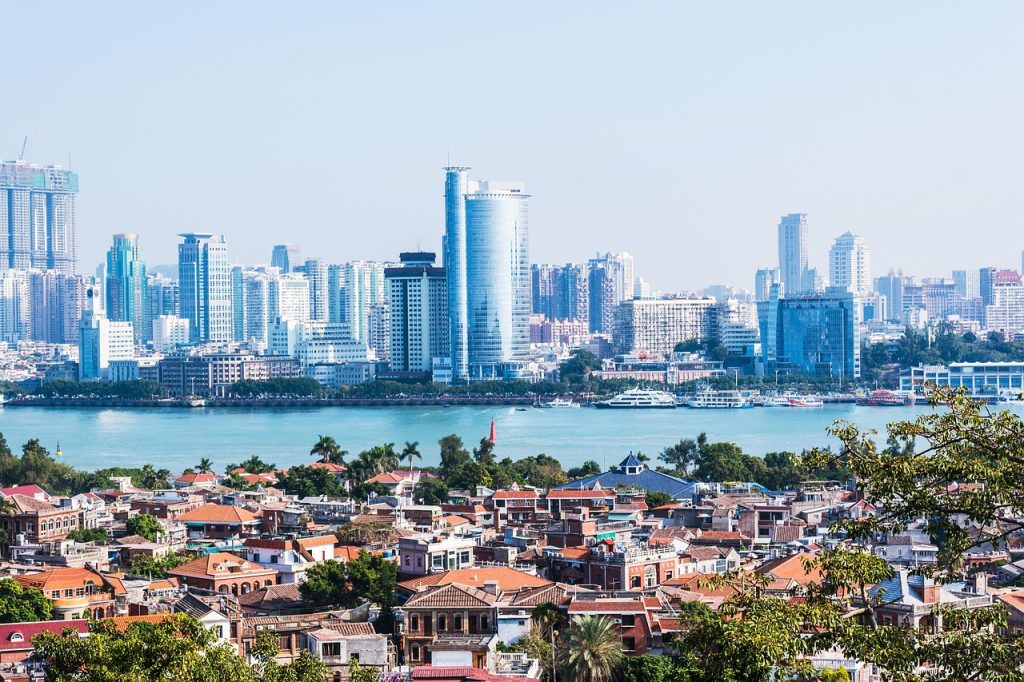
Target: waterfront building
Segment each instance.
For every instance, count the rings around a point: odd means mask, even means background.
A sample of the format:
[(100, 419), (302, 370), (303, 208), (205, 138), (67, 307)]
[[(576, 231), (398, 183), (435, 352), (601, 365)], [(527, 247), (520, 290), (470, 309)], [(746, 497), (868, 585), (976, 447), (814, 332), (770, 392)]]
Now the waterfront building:
[(367, 323), (367, 343), (379, 360), (387, 362), (390, 356), (390, 334), (391, 330), (390, 305), (386, 298), (382, 302), (370, 308)]
[(244, 339), (249, 342), (259, 347), (265, 347), (268, 342), (268, 329), (272, 320), (270, 302), (270, 281), (273, 276), (265, 271), (248, 271), (243, 272), (244, 310)]
[(131, 321), (112, 321), (107, 319), (101, 305), (91, 289), (86, 293), (91, 303), (84, 313), (79, 326), (79, 380), (107, 380), (111, 363), (134, 360), (134, 330)]
[(389, 369), (394, 372), (410, 372), (431, 373), (434, 358), (447, 356), (451, 352), (446, 269), (434, 266), (435, 254), (427, 252), (405, 252), (400, 254), (401, 267), (390, 267), (385, 270), (386, 293), (390, 308), (390, 344)]
[(837, 289), (830, 289), (824, 293), (781, 298), (777, 305), (775, 365), (767, 369), (786, 369), (811, 376), (856, 379), (860, 377), (860, 345), (859, 332), (860, 322), (855, 298), (850, 292)]
[(292, 320), (303, 322), (310, 320), (310, 304), (309, 281), (301, 275), (293, 273), (273, 276), (269, 277), (269, 314), (271, 319)]
[(611, 334), (615, 323), (615, 310), (620, 303), (633, 297), (633, 258), (629, 253), (608, 253), (590, 260), (587, 267), (589, 315), (590, 330), (595, 333)]
[[(589, 279), (587, 266), (568, 263), (562, 266), (552, 265), (533, 265), (531, 270), (532, 310), (534, 314), (540, 314), (550, 320), (578, 320), (589, 323)], [(636, 283), (632, 297), (645, 297), (636, 295)], [(647, 285), (638, 278), (637, 282)]]
[(352, 338), (347, 325), (299, 320), (277, 319), (271, 323), (269, 333), (269, 352), (275, 355), (286, 356), (296, 359), (300, 367), (315, 365), (369, 362), (377, 359), (372, 350), (366, 343)]
[(246, 320), (245, 275), (245, 267), (241, 265), (232, 265), (230, 274), (231, 294), (232, 340), (236, 342), (245, 342)]
[(805, 286), (807, 282), (808, 258), (807, 253), (807, 227), (806, 214), (794, 213), (783, 216), (780, 220), (778, 227), (779, 280), (787, 294), (795, 294), (805, 291)]
[(531, 344), (553, 344), (565, 347), (576, 348), (582, 346), (590, 335), (587, 322), (574, 319), (547, 319), (540, 315), (536, 315), (531, 318), (530, 337)]
[(863, 297), (869, 294), (871, 290), (870, 263), (870, 255), (862, 237), (851, 232), (846, 232), (835, 240), (830, 250), (829, 257), (829, 286), (836, 288), (841, 288), (851, 292), (858, 297)]
[(290, 274), (301, 262), (299, 247), (293, 244), (280, 244), (273, 247), (271, 261), (271, 266), (277, 268), (283, 274)]
[(29, 293), (28, 273), (24, 270), (7, 270), (0, 272), (0, 341), (11, 343), (27, 339), (31, 331), (31, 324), (30, 317), (31, 307)]
[(332, 264), (327, 266), (327, 291), (328, 321), (332, 323), (345, 323), (345, 266), (341, 264)]
[(305, 266), (305, 276), (309, 283), (309, 316), (312, 321), (328, 321), (328, 268), (320, 258), (306, 259)]
[(947, 365), (919, 365), (903, 371), (900, 376), (900, 389), (904, 391), (916, 391), (923, 394), (929, 384), (943, 388), (965, 389), (970, 396), (980, 398), (1000, 396), (1018, 397), (1024, 390), (1024, 362), (958, 362)]
[(385, 264), (371, 261), (355, 261), (344, 264), (344, 284), (341, 313), (339, 322), (347, 325), (353, 338), (366, 343), (370, 342), (370, 318), (373, 308), (384, 303), (385, 297), (384, 278)]
[(225, 396), (233, 384), (243, 380), (262, 381), (280, 378), (292, 378), (301, 376), (299, 364), (292, 358), (272, 355), (258, 356), (243, 352), (234, 353), (184, 354), (163, 358), (159, 364), (159, 380), (162, 388), (170, 397), (203, 396)]
[(711, 298), (663, 298), (659, 299), (636, 299), (623, 301), (616, 310), (613, 343), (617, 353), (645, 354), (655, 356), (664, 356), (673, 351), (676, 344), (693, 339), (703, 340), (714, 336), (716, 325), (716, 301)]
[(767, 300), (757, 302), (759, 333), (762, 352), (762, 359), (765, 364), (775, 364), (778, 335), (778, 307), (782, 294), (783, 288), (781, 283), (775, 283), (770, 286)]
[(984, 267), (979, 270), (979, 293), (985, 305), (989, 305), (993, 303), (993, 293), (992, 289), (995, 278), (995, 274), (998, 269), (994, 267)]
[(85, 304), (85, 287), (83, 278), (78, 275), (69, 275), (52, 270), (42, 271), (32, 270), (27, 273), (29, 312), (28, 321), (30, 326), (29, 335), (31, 339), (48, 343), (75, 344), (78, 340), (78, 326)]
[(771, 285), (781, 282), (779, 268), (775, 268), (761, 268), (757, 270), (755, 274), (754, 293), (754, 298), (755, 302), (768, 301)]
[(190, 321), (190, 338), (197, 342), (226, 342), (232, 339), (233, 332), (230, 271), (227, 259), (227, 246), (223, 238), (215, 239), (211, 233), (182, 233), (183, 242), (178, 246), (178, 257), (181, 316)]
[(75, 198), (78, 191), (78, 174), (57, 166), (36, 166), (20, 159), (12, 162), (0, 161), (0, 271), (7, 269), (30, 269), (51, 270), (70, 275), (76, 271), (76, 231)]
[(145, 332), (145, 324), (147, 319), (146, 306), (148, 302), (146, 268), (139, 246), (138, 235), (126, 233), (114, 234), (112, 247), (108, 251), (106, 261), (106, 283), (104, 288), (106, 316), (112, 321), (125, 321), (132, 322), (136, 336), (135, 343), (140, 346), (148, 337)]
[(173, 350), (179, 346), (187, 345), (189, 341), (189, 321), (174, 315), (161, 315), (152, 321), (152, 342), (154, 350), (165, 353)]
[(492, 379), (518, 376), (529, 351), (530, 280), (528, 256), (528, 196), (521, 182), (469, 181), (466, 167), (448, 167), (446, 171), (446, 244), (445, 267), (448, 280), (449, 312), (452, 324), (451, 334), (453, 381)]
[(981, 298), (981, 282), (980, 271), (976, 270), (954, 270), (952, 273), (952, 278), (958, 295), (963, 299)]

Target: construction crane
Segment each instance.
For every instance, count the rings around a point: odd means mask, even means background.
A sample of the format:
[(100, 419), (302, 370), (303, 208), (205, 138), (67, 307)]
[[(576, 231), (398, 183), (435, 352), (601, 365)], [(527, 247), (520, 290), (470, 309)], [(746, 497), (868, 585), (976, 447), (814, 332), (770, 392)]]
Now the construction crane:
[(24, 161), (28, 140), (28, 135), (24, 136), (19, 155), (17, 161)]

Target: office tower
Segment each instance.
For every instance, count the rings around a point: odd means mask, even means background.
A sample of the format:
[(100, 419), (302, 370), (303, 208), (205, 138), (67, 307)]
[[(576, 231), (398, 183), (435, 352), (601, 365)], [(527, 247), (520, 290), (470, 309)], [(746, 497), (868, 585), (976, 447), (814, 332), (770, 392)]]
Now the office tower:
[(615, 295), (615, 289), (614, 276), (608, 264), (597, 260), (592, 260), (588, 266), (588, 298), (589, 310), (588, 314), (589, 330), (594, 333), (611, 334), (614, 326), (615, 311), (618, 304)]
[(904, 275), (900, 272), (892, 270), (886, 275), (874, 279), (874, 288), (875, 292), (885, 297), (887, 304), (888, 317), (889, 321), (900, 322), (904, 321), (903, 291), (905, 286), (912, 283), (912, 278)]
[(555, 319), (554, 311), (557, 295), (556, 290), (558, 286), (559, 267), (546, 264), (532, 264), (531, 269), (531, 313), (543, 315), (549, 319)]
[(15, 343), (28, 338), (30, 331), (30, 306), (28, 276), (26, 270), (8, 270), (0, 272), (0, 342)]
[(920, 284), (904, 284), (902, 292), (903, 316), (908, 323), (908, 316), (917, 311), (924, 311), (927, 319), (943, 319), (952, 314), (956, 314), (960, 307), (960, 299), (956, 290), (956, 286), (952, 281), (939, 278), (924, 278)]
[(151, 340), (153, 332), (153, 323), (156, 318), (162, 315), (170, 315), (175, 316), (179, 315), (179, 292), (177, 282), (163, 274), (147, 274), (147, 303), (145, 308), (146, 316), (144, 338)]
[(447, 357), (450, 352), (450, 325), (448, 317), (448, 305), (447, 280), (444, 268), (434, 266), (435, 254), (426, 252), (406, 252), (400, 254), (401, 267), (390, 267), (385, 270), (386, 293), (390, 308), (390, 344), (389, 367), (392, 372), (432, 372), (434, 358)]
[(269, 282), (269, 315), (272, 320), (292, 320), (302, 322), (310, 321), (310, 305), (309, 282), (301, 275), (292, 273), (271, 276)]
[(270, 280), (273, 276), (266, 272), (256, 271), (245, 271), (243, 275), (243, 282), (245, 309), (245, 323), (244, 336), (245, 340), (259, 347), (266, 347), (269, 341), (269, 328), (273, 320), (271, 309)]
[(664, 298), (660, 299), (632, 299), (624, 301), (616, 308), (613, 331), (613, 346), (617, 353), (633, 353), (663, 356), (673, 351), (677, 343), (693, 339), (702, 340), (712, 337), (715, 333), (715, 300), (710, 298)]
[(383, 304), (385, 300), (384, 277), (385, 264), (367, 261), (355, 261), (345, 264), (344, 273), (344, 297), (340, 323), (348, 324), (352, 338), (366, 343), (370, 341), (369, 319), (374, 307)]
[(802, 289), (802, 293), (822, 293), (829, 285), (828, 280), (821, 274), (817, 268), (807, 268), (804, 272), (803, 284)]
[(984, 305), (991, 305), (994, 301), (993, 286), (996, 273), (998, 269), (994, 267), (984, 267), (979, 270), (979, 293)]
[(962, 299), (972, 299), (981, 297), (980, 284), (980, 274), (978, 270), (954, 270), (952, 273), (952, 278), (958, 294)]
[(174, 315), (161, 314), (152, 321), (153, 327), (151, 334), (154, 350), (164, 353), (170, 352), (179, 346), (189, 344), (189, 321)]
[(199, 343), (231, 341), (232, 336), (232, 313), (230, 271), (227, 258), (227, 246), (223, 238), (215, 239), (211, 233), (184, 233), (179, 235), (185, 240), (178, 246), (179, 288), (181, 317), (190, 320), (190, 340)]
[(344, 264), (332, 264), (327, 267), (327, 295), (328, 321), (333, 324), (340, 324), (345, 322), (345, 268)]
[(131, 321), (111, 321), (106, 318), (99, 298), (93, 289), (89, 288), (86, 292), (87, 303), (79, 328), (79, 380), (107, 380), (110, 363), (118, 361), (130, 360), (134, 358), (134, 331)]
[(782, 284), (777, 282), (769, 286), (768, 296), (765, 300), (756, 302), (763, 361), (767, 367), (775, 367), (778, 333), (778, 312), (779, 302), (784, 293)]
[(304, 271), (305, 276), (309, 283), (310, 309), (310, 319), (316, 321), (327, 321), (329, 306), (328, 283), (328, 268), (320, 258), (306, 259)]
[(998, 331), (1009, 337), (1024, 331), (1024, 286), (1018, 276), (1015, 282), (1008, 277), (993, 286), (993, 303), (984, 306), (984, 328), (991, 331)]
[(246, 338), (246, 307), (245, 274), (246, 268), (242, 265), (232, 265), (230, 274), (231, 282), (232, 328), (232, 340), (238, 342), (244, 342)]
[(783, 216), (780, 220), (778, 227), (778, 250), (780, 283), (782, 283), (785, 294), (796, 294), (804, 291), (807, 280), (808, 259), (807, 254), (807, 233), (806, 214), (793, 213)]
[(633, 298), (648, 298), (652, 296), (650, 283), (643, 278), (639, 276), (635, 278), (633, 290)]
[(720, 300), (715, 304), (714, 317), (714, 325), (716, 337), (730, 355), (744, 355), (757, 344), (759, 339), (759, 333), (757, 321), (757, 307), (755, 303), (743, 301), (736, 298), (729, 298), (724, 300)]
[(391, 344), (390, 336), (391, 324), (389, 303), (386, 298), (381, 302), (371, 306), (369, 312), (367, 320), (367, 339), (366, 343), (374, 353), (377, 359), (384, 362), (389, 361)]
[(866, 297), (871, 291), (870, 262), (870, 255), (863, 238), (851, 232), (847, 232), (835, 239), (829, 253), (829, 283), (831, 287), (844, 289), (859, 297)]
[(12, 162), (0, 162), (0, 269), (28, 269), (53, 270), (65, 274), (74, 274), (76, 265), (76, 246), (75, 196), (78, 190), (78, 175), (58, 166), (37, 166), (20, 160)]
[(559, 318), (569, 320), (578, 320), (587, 324), (589, 330), (589, 282), (587, 266), (569, 263), (562, 266), (560, 276), (561, 283), (557, 290)]
[(768, 300), (770, 293), (771, 286), (780, 282), (780, 274), (778, 268), (760, 268), (755, 272), (754, 289), (754, 296), (755, 302), (759, 302)]
[(448, 278), (449, 314), (452, 321), (452, 380), (491, 379), (516, 376), (529, 349), (530, 279), (528, 256), (528, 197), (522, 184), (513, 182), (470, 181), (465, 167), (450, 167), (446, 169), (446, 249), (445, 266)]
[(106, 261), (106, 284), (105, 288), (106, 316), (111, 321), (132, 321), (137, 345), (141, 345), (148, 337), (145, 331), (145, 324), (147, 319), (146, 306), (148, 302), (146, 268), (140, 249), (137, 234), (114, 234), (112, 247), (108, 251)]
[(831, 287), (825, 293), (784, 298), (778, 301), (777, 317), (775, 369), (786, 369), (812, 376), (857, 379), (860, 375), (860, 363), (859, 316), (853, 293)]
[(271, 262), (271, 266), (278, 268), (282, 274), (290, 274), (301, 262), (301, 258), (298, 246), (291, 244), (280, 244), (273, 247)]
[(30, 310), (29, 317), (30, 329), (29, 338), (49, 343), (74, 344), (78, 342), (78, 327), (85, 304), (85, 289), (83, 279), (77, 275), (68, 275), (51, 270), (45, 271), (32, 270), (27, 272)]

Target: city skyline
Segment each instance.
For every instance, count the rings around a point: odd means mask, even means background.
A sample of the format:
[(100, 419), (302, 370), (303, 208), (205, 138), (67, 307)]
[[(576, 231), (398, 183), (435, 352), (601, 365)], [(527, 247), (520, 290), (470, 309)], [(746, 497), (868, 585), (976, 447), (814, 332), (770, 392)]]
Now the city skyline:
[[(80, 263), (100, 262), (112, 232), (145, 234), (151, 265), (171, 264), (178, 232), (201, 231), (229, 235), (238, 262), (266, 262), (268, 245), (291, 240), (328, 260), (389, 259), (394, 249), (383, 241), (440, 252), (440, 195), (432, 179), (447, 162), (472, 164), (481, 176), (523, 177), (532, 187), (533, 261), (563, 263), (596, 250), (630, 251), (656, 290), (695, 289), (712, 280), (743, 285), (775, 240), (771, 230), (780, 215), (798, 211), (809, 215), (809, 260), (824, 269), (831, 239), (849, 229), (876, 249), (876, 275), (893, 266), (916, 272), (953, 270), (963, 261), (983, 263), (993, 254), (986, 243), (961, 239), (963, 225), (984, 224), (994, 239), (1013, 240), (1023, 218), (1013, 151), (1020, 147), (1022, 102), (1009, 87), (1023, 48), (1011, 33), (1024, 9), (1014, 3), (989, 4), (968, 14), (924, 5), (866, 5), (853, 12), (798, 3), (788, 8), (749, 6), (741, 13), (725, 8), (660, 5), (653, 15), (596, 3), (586, 13), (529, 3), (500, 19), (505, 29), (494, 34), (491, 8), (302, 8), (287, 12), (256, 6), (242, 16), (230, 8), (200, 7), (186, 19), (135, 4), (100, 20), (72, 3), (47, 15), (48, 50), (6, 79), (22, 104), (0, 110), (0, 158), (16, 158), (24, 134), (29, 136), (27, 159), (70, 166), (84, 177), (79, 205)], [(284, 168), (303, 177), (310, 195), (336, 197), (333, 202), (296, 202), (277, 191)], [(43, 7), (5, 4), (0, 17), (8, 25), (38, 25)], [(524, 94), (509, 105), (496, 71), (515, 72)], [(681, 268), (668, 244), (715, 255)], [(33, 53), (28, 32), (12, 36), (12, 52)], [(920, 234), (958, 249), (919, 248)], [(448, 62), (461, 65), (458, 85), (443, 76)], [(863, 50), (864, 34), (873, 35), (870, 54)], [(49, 88), (55, 72), (64, 87)], [(800, 38), (779, 41), (780, 30)], [(372, 42), (387, 27), (388, 41)], [(441, 100), (446, 107), (414, 106)]]

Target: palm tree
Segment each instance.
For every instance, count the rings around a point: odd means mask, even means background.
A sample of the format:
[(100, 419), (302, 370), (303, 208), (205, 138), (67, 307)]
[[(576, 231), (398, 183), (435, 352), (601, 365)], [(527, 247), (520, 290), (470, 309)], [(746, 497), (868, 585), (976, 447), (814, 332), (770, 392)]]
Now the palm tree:
[(167, 487), (170, 474), (169, 469), (164, 469), (156, 470), (152, 464), (146, 464), (142, 467), (141, 478), (141, 483), (143, 488), (151, 490), (162, 487)]
[(577, 616), (573, 620), (565, 638), (565, 645), (560, 649), (559, 656), (560, 669), (567, 679), (583, 682), (607, 682), (611, 680), (623, 657), (622, 644), (611, 620), (600, 616)]
[(205, 457), (201, 458), (196, 468), (200, 473), (207, 474), (211, 472), (213, 468), (213, 464), (211, 460)]
[(347, 451), (342, 450), (340, 446), (333, 437), (321, 435), (319, 435), (319, 439), (309, 453), (320, 457), (320, 461), (324, 463), (332, 463), (343, 464)]
[(413, 469), (413, 459), (418, 458), (422, 460), (422, 455), (418, 450), (418, 441), (411, 442), (407, 441), (401, 455), (402, 460), (408, 458), (410, 469)]

